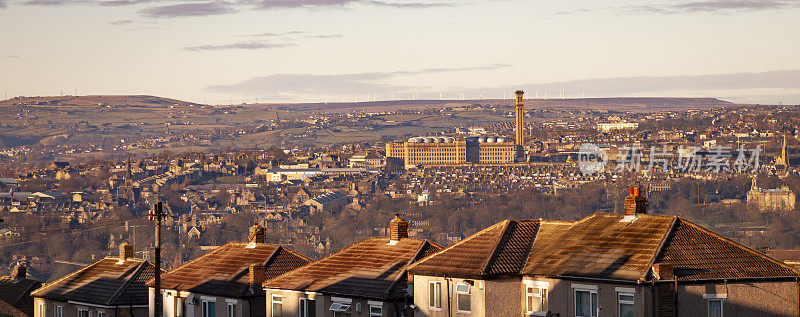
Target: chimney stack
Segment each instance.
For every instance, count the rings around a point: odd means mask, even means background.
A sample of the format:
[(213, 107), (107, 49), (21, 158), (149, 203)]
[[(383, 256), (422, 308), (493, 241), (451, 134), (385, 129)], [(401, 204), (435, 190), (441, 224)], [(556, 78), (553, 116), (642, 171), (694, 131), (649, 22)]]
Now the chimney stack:
[(249, 229), (248, 240), (249, 242), (254, 243), (265, 243), (265, 230), (261, 226), (256, 223), (254, 223)]
[(640, 187), (636, 186), (630, 186), (629, 189), (629, 195), (625, 199), (624, 207), (625, 209), (625, 214), (628, 215), (646, 214), (647, 210), (647, 203), (646, 198), (640, 195)]
[(399, 214), (395, 214), (395, 218), (390, 222), (390, 241), (399, 241), (404, 238), (408, 238), (408, 227), (409, 223), (399, 217)]
[(27, 274), (26, 270), (26, 266), (23, 264), (17, 264), (14, 269), (12, 273), (12, 278), (15, 280), (21, 280), (26, 278)]
[(524, 92), (522, 90), (518, 90), (515, 92), (516, 96), (516, 123), (515, 127), (516, 137), (516, 146), (520, 147), (524, 146), (524, 116), (523, 105), (524, 107), (523, 96)]
[(134, 251), (133, 246), (126, 242), (125, 243), (121, 243), (119, 246), (119, 260), (124, 261), (129, 258), (133, 258), (134, 256)]
[(264, 264), (260, 263), (252, 263), (249, 268), (249, 281), (252, 289), (256, 290), (257, 289), (261, 289), (262, 285), (266, 278), (266, 269)]

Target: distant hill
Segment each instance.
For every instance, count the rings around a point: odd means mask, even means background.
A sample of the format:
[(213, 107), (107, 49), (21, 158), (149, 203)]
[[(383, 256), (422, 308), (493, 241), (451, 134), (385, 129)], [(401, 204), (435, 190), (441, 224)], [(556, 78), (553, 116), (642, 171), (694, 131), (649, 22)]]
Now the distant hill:
[(144, 95), (88, 95), (86, 96), (71, 96), (17, 97), (6, 100), (0, 101), (0, 107), (7, 106), (34, 105), (33, 106), (99, 106), (126, 106), (149, 107), (180, 106), (187, 106), (195, 103), (168, 98)]
[[(543, 99), (525, 99), (526, 109), (537, 108), (560, 109), (580, 109), (613, 110), (643, 112), (654, 112), (668, 110), (674, 110), (698, 108), (713, 108), (734, 105), (734, 103), (713, 98), (672, 98), (650, 97), (620, 97), (616, 98)], [(373, 111), (379, 111), (403, 108), (407, 109), (449, 106), (460, 106), (471, 104), (493, 105), (500, 107), (510, 107), (514, 105), (514, 99), (483, 99), (481, 100), (409, 100), (365, 102), (317, 103), (301, 103), (263, 104), (289, 110), (302, 110), (331, 111), (335, 112), (352, 110)]]

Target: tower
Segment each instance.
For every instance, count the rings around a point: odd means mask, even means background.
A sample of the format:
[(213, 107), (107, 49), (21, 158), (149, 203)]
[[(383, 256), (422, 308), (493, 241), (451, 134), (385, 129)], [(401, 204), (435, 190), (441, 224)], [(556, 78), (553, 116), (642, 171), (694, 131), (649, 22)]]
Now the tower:
[(523, 100), (523, 96), (524, 92), (522, 90), (518, 90), (515, 92), (516, 96), (516, 125), (515, 129), (516, 135), (517, 157), (522, 157), (522, 148), (524, 144), (524, 121), (523, 114), (524, 116), (523, 107), (524, 105)]
[(786, 135), (784, 132), (782, 141), (781, 152), (780, 156), (776, 161), (776, 165), (788, 166), (789, 165), (788, 154), (788, 149)]

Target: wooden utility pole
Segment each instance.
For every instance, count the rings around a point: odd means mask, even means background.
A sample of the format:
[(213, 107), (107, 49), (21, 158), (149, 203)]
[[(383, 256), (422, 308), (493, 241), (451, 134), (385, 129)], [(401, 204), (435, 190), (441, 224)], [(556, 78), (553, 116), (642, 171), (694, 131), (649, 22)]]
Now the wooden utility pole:
[(155, 253), (154, 258), (155, 272), (155, 276), (154, 280), (155, 284), (154, 301), (155, 304), (154, 311), (156, 317), (160, 317), (162, 313), (161, 276), (161, 238), (160, 233), (162, 217), (162, 202), (155, 203), (150, 215), (151, 220), (155, 221), (155, 240), (154, 245)]

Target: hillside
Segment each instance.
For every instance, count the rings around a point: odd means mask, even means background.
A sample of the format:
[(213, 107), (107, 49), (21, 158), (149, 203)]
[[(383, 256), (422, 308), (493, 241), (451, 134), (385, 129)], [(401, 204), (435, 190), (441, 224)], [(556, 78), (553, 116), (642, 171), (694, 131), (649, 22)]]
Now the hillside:
[(81, 107), (92, 106), (122, 106), (145, 107), (184, 106), (195, 104), (190, 102), (161, 97), (142, 95), (90, 95), (86, 96), (69, 96), (17, 97), (6, 100), (0, 101), (0, 107), (7, 106), (20, 106), (24, 105), (37, 106), (54, 106), (58, 107), (73, 106)]
[[(673, 98), (651, 97), (619, 97), (615, 98), (544, 99), (525, 99), (526, 107), (531, 107), (555, 109), (585, 109), (608, 110), (644, 112), (655, 112), (669, 110), (678, 110), (696, 108), (713, 108), (734, 105), (733, 103), (713, 98)], [(264, 104), (288, 110), (311, 111), (324, 111), (339, 112), (360, 110), (361, 111), (379, 111), (396, 109), (400, 108), (407, 109), (435, 107), (460, 106), (468, 104), (494, 105), (500, 107), (510, 107), (514, 105), (514, 99), (479, 99), (474, 100), (404, 100), (390, 101), (326, 103), (298, 103)]]

